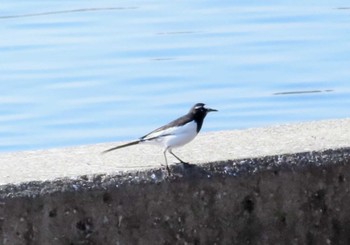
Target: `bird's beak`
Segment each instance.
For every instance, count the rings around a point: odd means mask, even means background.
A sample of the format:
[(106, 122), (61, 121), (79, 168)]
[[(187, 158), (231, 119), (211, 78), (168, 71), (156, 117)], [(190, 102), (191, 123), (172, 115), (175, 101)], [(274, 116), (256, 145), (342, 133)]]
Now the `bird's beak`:
[(218, 110), (210, 108), (206, 108), (206, 111), (209, 112), (217, 112)]

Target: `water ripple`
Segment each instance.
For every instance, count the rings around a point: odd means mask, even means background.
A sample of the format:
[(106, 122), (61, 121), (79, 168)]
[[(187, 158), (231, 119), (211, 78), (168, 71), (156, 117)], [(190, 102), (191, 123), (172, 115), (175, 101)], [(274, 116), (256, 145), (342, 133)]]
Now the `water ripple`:
[(0, 62), (1, 85), (0, 100), (0, 151), (24, 150), (133, 139), (185, 113), (193, 103), (204, 102), (220, 111), (207, 118), (202, 131), (236, 129), (299, 121), (349, 117), (350, 92), (349, 79), (350, 75), (349, 42), (350, 28), (346, 2), (336, 5), (330, 2), (314, 5), (301, 1), (286, 3), (212, 1), (192, 2), (163, 2), (137, 1), (127, 6), (116, 6), (114, 1), (93, 1), (82, 1), (37, 2), (9, 1), (2, 2), (0, 51), (2, 55)]

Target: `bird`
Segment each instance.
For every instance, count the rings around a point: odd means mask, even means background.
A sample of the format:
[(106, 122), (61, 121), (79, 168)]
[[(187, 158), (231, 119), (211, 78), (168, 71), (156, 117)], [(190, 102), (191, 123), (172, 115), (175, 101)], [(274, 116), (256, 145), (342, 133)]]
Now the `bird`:
[(165, 165), (169, 175), (171, 174), (170, 171), (167, 158), (167, 151), (171, 154), (185, 166), (191, 165), (182, 160), (177, 156), (173, 153), (173, 149), (180, 147), (188, 143), (194, 139), (200, 131), (202, 127), (204, 119), (209, 112), (215, 112), (219, 110), (210, 108), (206, 108), (204, 103), (197, 103), (192, 106), (188, 113), (172, 121), (165, 125), (158, 128), (143, 136), (138, 139), (106, 150), (102, 152), (104, 154), (115, 150), (134, 145), (141, 144), (150, 144), (157, 145), (163, 147), (163, 153), (165, 161)]

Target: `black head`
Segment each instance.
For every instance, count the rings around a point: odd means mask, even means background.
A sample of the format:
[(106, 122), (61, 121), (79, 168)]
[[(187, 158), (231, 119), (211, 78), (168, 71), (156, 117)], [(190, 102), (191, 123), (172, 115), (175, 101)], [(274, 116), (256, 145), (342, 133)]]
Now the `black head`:
[(191, 113), (195, 115), (202, 115), (204, 119), (208, 112), (217, 111), (216, 109), (206, 108), (204, 103), (199, 103), (195, 104), (191, 109), (190, 112)]
[(208, 113), (213, 111), (217, 111), (216, 109), (206, 108), (204, 103), (198, 103), (194, 105), (189, 112), (193, 117), (193, 119), (197, 122), (198, 128), (197, 126), (197, 131), (198, 133), (201, 128), (203, 121), (207, 114)]

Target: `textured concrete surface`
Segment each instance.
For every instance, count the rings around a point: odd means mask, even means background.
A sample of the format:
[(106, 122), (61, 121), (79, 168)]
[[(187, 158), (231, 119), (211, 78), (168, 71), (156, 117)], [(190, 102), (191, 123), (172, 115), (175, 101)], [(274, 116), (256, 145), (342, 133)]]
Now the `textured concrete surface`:
[(0, 216), (0, 240), (4, 245), (29, 244), (87, 244), (91, 245), (106, 244), (298, 244), (349, 244), (350, 238), (350, 181), (350, 148), (304, 153), (222, 162), (209, 163), (186, 170), (176, 166), (172, 168), (174, 175), (166, 178), (162, 171), (154, 170), (122, 174), (114, 176), (108, 175), (83, 176), (74, 180), (66, 179), (47, 182), (36, 182), (5, 186), (1, 189)]
[[(223, 161), (231, 159), (251, 158), (272, 155), (284, 154), (318, 150), (331, 149), (350, 146), (350, 119), (319, 121), (262, 128), (205, 133), (199, 135), (194, 141), (180, 149), (174, 150), (181, 158), (192, 163), (199, 164), (210, 162)], [(17, 152), (0, 155), (0, 184), (17, 183), (25, 181), (42, 181), (65, 177), (73, 178), (82, 175), (89, 175), (99, 173), (115, 173), (123, 171), (160, 168), (160, 164), (164, 162), (162, 150), (156, 146), (146, 145), (139, 145), (126, 148), (103, 155), (99, 153), (120, 143), (103, 144), (37, 151)], [(177, 162), (170, 154), (169, 161)]]
[(149, 146), (139, 146), (101, 157), (98, 153), (112, 144), (43, 151), (3, 154), (1, 168), (9, 172), (2, 178), (3, 184), (0, 188), (0, 244), (67, 244), (71, 245), (84, 244), (92, 245), (105, 244), (291, 244), (350, 244), (350, 153), (349, 130), (350, 120), (344, 119), (279, 126), (266, 128), (204, 134), (190, 145), (178, 152), (182, 157), (193, 159), (192, 163), (201, 163), (188, 169), (178, 164), (171, 165), (173, 175), (169, 177), (159, 166), (158, 157), (162, 160), (160, 149)]

